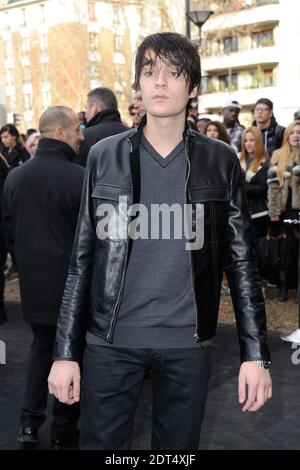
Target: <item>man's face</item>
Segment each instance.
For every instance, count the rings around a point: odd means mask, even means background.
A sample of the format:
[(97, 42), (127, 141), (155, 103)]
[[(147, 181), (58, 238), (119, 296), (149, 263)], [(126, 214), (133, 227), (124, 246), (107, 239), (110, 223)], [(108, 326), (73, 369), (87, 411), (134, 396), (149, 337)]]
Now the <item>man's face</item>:
[(88, 99), (85, 107), (86, 115), (86, 121), (89, 122), (99, 111), (97, 104), (92, 102)]
[(143, 102), (148, 114), (157, 117), (170, 117), (185, 113), (187, 103), (190, 98), (194, 98), (197, 94), (197, 88), (190, 92), (183, 73), (179, 76), (175, 66), (164, 61), (155, 55), (151, 49), (146, 52), (147, 64), (142, 68), (139, 82), (141, 94), (143, 98)]
[(224, 117), (224, 121), (225, 123), (234, 125), (237, 122), (240, 110), (236, 107), (226, 107), (223, 111)]
[(71, 118), (71, 123), (69, 127), (65, 129), (63, 129), (63, 135), (61, 140), (66, 143), (77, 153), (78, 153), (80, 145), (84, 138), (80, 125), (80, 122), (77, 115), (74, 113)]
[(134, 91), (133, 98), (134, 109), (139, 115), (140, 120), (146, 112), (143, 102), (142, 96), (140, 91)]
[(271, 119), (273, 115), (273, 113), (269, 108), (269, 107), (264, 104), (260, 103), (258, 104), (257, 104), (254, 110), (254, 116), (257, 123), (262, 126), (268, 124)]
[(130, 113), (130, 114), (132, 121), (132, 122), (134, 126), (138, 126), (140, 121), (140, 115), (137, 109), (135, 108), (133, 108)]
[(12, 149), (16, 144), (16, 137), (11, 135), (8, 131), (6, 131), (1, 134), (1, 140), (3, 145), (7, 148)]

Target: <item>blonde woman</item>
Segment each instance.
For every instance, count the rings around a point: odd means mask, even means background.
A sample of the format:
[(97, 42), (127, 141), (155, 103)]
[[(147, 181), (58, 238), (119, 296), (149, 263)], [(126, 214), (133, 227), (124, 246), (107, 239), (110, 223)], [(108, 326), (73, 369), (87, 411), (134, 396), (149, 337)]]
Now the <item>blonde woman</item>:
[(255, 240), (266, 235), (269, 223), (267, 201), (267, 174), (269, 166), (269, 157), (264, 147), (262, 134), (258, 128), (251, 126), (242, 133), (240, 160), (241, 166), (245, 174), (245, 184), (252, 223), (252, 227)]
[(272, 155), (271, 166), (268, 172), (268, 205), (269, 215), (273, 224), (278, 225), (278, 236), (283, 242), (284, 249), (281, 249), (279, 274), (280, 282), (280, 289), (277, 299), (283, 301), (287, 299), (288, 289), (288, 274), (290, 271), (296, 247), (296, 239), (298, 232), (295, 228), (290, 228), (283, 225), (284, 218), (298, 218), (298, 213), (300, 209), (300, 162), (299, 158), (300, 142), (300, 121), (295, 121), (286, 128), (284, 135), (283, 143), (280, 149), (275, 150)]

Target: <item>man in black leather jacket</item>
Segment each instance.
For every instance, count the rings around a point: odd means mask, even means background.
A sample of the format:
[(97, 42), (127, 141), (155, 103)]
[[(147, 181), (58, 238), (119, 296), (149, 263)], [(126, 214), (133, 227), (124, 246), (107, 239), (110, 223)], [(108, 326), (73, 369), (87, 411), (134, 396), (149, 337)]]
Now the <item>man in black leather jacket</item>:
[[(135, 406), (146, 368), (152, 368), (154, 401), (153, 412), (152, 449), (197, 449), (207, 393), (211, 343), (216, 331), (222, 273), (225, 268), (234, 305), (241, 353), (238, 396), (244, 411), (257, 411), (271, 396), (271, 379), (267, 368), (271, 358), (266, 343), (266, 323), (264, 302), (251, 237), (250, 220), (245, 199), (239, 162), (234, 151), (226, 144), (199, 134), (189, 128), (185, 118), (188, 102), (197, 96), (200, 83), (200, 60), (197, 50), (187, 38), (175, 33), (158, 33), (147, 37), (137, 49), (134, 88), (140, 89), (147, 112), (137, 132), (132, 130), (103, 140), (91, 148), (74, 246), (58, 324), (53, 366), (48, 380), (50, 392), (63, 402), (71, 404), (81, 400), (81, 449), (129, 449)], [(78, 363), (83, 352), (83, 376), (81, 381)], [(162, 217), (162, 226), (154, 219), (158, 208)], [(184, 235), (179, 224), (184, 220)]]

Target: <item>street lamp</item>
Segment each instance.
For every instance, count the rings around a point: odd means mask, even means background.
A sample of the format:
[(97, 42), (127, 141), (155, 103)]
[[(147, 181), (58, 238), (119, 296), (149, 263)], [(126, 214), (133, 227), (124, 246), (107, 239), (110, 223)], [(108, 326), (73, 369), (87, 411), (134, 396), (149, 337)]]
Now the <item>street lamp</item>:
[(199, 10), (195, 11), (187, 11), (186, 14), (187, 18), (199, 28), (199, 48), (201, 45), (201, 29), (204, 24), (208, 19), (214, 12), (212, 11)]

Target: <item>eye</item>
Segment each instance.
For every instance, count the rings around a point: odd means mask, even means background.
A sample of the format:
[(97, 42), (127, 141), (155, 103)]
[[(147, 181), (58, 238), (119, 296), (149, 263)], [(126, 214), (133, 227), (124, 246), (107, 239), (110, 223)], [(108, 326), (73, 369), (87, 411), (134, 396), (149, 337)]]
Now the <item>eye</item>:
[(146, 76), (150, 76), (149, 77), (153, 75), (153, 71), (151, 70), (146, 70), (145, 72), (144, 70), (144, 75)]
[(175, 70), (176, 71), (170, 71), (169, 74), (173, 77), (178, 78), (179, 77), (179, 73)]

